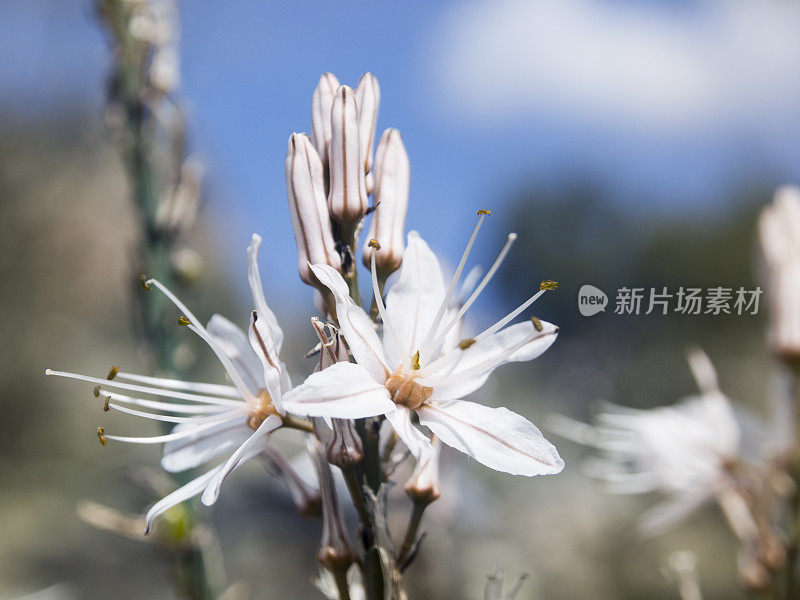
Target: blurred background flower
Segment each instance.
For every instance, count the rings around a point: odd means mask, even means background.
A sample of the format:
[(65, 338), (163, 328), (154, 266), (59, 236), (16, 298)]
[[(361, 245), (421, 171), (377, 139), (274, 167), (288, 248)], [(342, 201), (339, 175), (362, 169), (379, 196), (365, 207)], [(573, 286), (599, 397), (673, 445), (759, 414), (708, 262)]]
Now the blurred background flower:
[[(203, 321), (215, 310), (246, 326), (248, 301), (242, 250), (255, 230), (264, 237), (262, 272), (270, 302), (281, 321), (296, 324), (284, 353), (292, 373), (308, 372), (314, 363), (301, 357), (316, 342), (306, 320), (312, 309), (311, 289), (299, 284), (283, 172), (287, 138), (296, 128), (310, 130), (309, 100), (321, 73), (328, 70), (351, 82), (368, 69), (381, 80), (380, 132), (389, 124), (400, 128), (412, 167), (408, 229), (418, 229), (436, 251), (456, 262), (479, 208), (493, 209), (475, 255), (493, 256), (510, 229), (520, 235), (493, 288), (473, 309), (476, 332), (546, 279), (559, 280), (559, 289), (537, 301), (536, 314), (562, 327), (558, 342), (533, 365), (510, 366), (475, 398), (491, 405), (503, 402), (537, 422), (555, 410), (587, 421), (599, 399), (645, 408), (667, 404), (695, 389), (682, 361), (686, 345), (698, 343), (714, 357), (722, 387), (738, 402), (763, 415), (772, 381), (760, 315), (579, 316), (577, 288), (591, 282), (610, 294), (619, 287), (756, 286), (755, 216), (778, 185), (800, 180), (800, 5), (780, 0), (608, 0), (417, 2), (396, 5), (279, 3), (245, 0), (236, 3), (188, 2), (180, 6), (181, 91), (189, 101), (190, 147), (206, 168), (201, 219), (187, 244), (201, 254), (208, 273), (187, 299)], [(132, 251), (137, 225), (114, 144), (102, 127), (109, 57), (91, 0), (7, 0), (1, 4), (0, 71), (0, 258), (2, 329), (0, 392), (5, 414), (0, 432), (0, 598), (15, 598), (57, 585), (65, 597), (174, 597), (167, 569), (146, 546), (83, 525), (74, 508), (85, 497), (135, 513), (150, 500), (125, 465), (157, 460), (156, 448), (101, 449), (94, 434), (98, 423), (117, 425), (88, 394), (43, 378), (45, 365), (103, 375), (113, 361), (136, 373), (144, 368), (130, 324), (136, 278)], [(610, 497), (580, 474), (578, 449), (564, 444), (565, 471), (556, 478), (529, 480), (495, 474), (445, 448), (442, 469), (463, 469), (457, 494), (446, 476), (415, 571), (420, 597), (477, 598), (494, 564), (532, 575), (517, 598), (674, 598), (674, 584), (659, 571), (671, 551), (693, 548), (706, 598), (735, 597), (736, 558), (720, 516), (703, 511), (662, 537), (641, 541), (631, 518), (653, 499)], [(245, 469), (214, 512), (230, 578), (248, 581), (252, 598), (307, 597), (317, 568), (303, 559), (315, 551), (319, 535), (296, 515), (290, 495), (254, 465)], [(187, 337), (185, 359), (203, 379), (222, 381), (222, 374)]]

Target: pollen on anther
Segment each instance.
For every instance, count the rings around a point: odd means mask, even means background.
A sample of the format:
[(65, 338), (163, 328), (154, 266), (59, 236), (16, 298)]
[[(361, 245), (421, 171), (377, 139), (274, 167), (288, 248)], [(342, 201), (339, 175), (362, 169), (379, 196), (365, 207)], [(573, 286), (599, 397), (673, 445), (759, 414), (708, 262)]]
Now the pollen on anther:
[(466, 338), (460, 342), (458, 347), (462, 350), (466, 350), (472, 346), (476, 342), (475, 338)]
[(107, 441), (104, 435), (104, 428), (102, 427), (97, 427), (97, 436), (102, 446), (106, 446), (107, 445)]
[(379, 250), (381, 247), (380, 243), (375, 239), (370, 239), (368, 243), (368, 246), (373, 248), (377, 250)]
[(545, 280), (540, 283), (540, 290), (556, 290), (558, 287), (558, 282), (551, 280)]
[(99, 397), (100, 395), (100, 387), (99, 385), (95, 387), (93, 391), (93, 395), (96, 397)]
[(107, 380), (112, 380), (115, 378), (118, 373), (120, 369), (118, 365), (113, 365), (110, 369), (106, 377)]
[(141, 273), (140, 277), (140, 281), (139, 279), (141, 285), (146, 291), (150, 291), (151, 290), (151, 286), (147, 283), (148, 279), (146, 275)]
[(421, 368), (420, 363), (420, 350), (417, 350), (411, 359), (411, 364), (412, 370), (418, 370)]
[(482, 209), (477, 211), (477, 215), (491, 215), (491, 211), (487, 209)]
[(179, 326), (186, 326), (190, 324), (190, 320), (184, 316), (180, 316), (177, 322)]
[(111, 397), (110, 396), (106, 396), (104, 401), (103, 410), (104, 412), (108, 412), (110, 410), (109, 403), (111, 399)]
[(543, 325), (541, 321), (541, 320), (534, 316), (530, 318), (536, 330), (540, 332), (543, 331)]

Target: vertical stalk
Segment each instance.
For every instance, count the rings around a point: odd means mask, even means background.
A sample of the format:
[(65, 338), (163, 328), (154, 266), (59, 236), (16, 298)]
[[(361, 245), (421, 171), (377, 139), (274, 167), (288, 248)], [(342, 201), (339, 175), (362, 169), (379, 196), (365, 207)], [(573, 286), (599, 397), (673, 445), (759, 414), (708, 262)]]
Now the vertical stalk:
[[(159, 138), (159, 130), (149, 102), (167, 102), (165, 94), (153, 89), (149, 81), (148, 68), (157, 49), (157, 41), (135, 37), (130, 25), (138, 10), (156, 19), (158, 10), (149, 3), (135, 3), (122, 0), (97, 0), (98, 15), (110, 34), (114, 62), (109, 91), (109, 106), (118, 110), (121, 120), (119, 131), (123, 143), (122, 156), (133, 202), (139, 215), (140, 233), (137, 268), (141, 274), (158, 279), (168, 287), (175, 288), (176, 279), (171, 260), (177, 232), (159, 224), (157, 215), (160, 205), (169, 192), (170, 181), (164, 181), (163, 172), (156, 167), (164, 162), (157, 153), (173, 141), (167, 131), (166, 142)], [(196, 533), (196, 518), (191, 507), (184, 518), (185, 532), (170, 547), (169, 553), (174, 563), (175, 578), (182, 595), (189, 600), (212, 600), (217, 598), (206, 567), (206, 552)], [(168, 327), (169, 303), (163, 295), (154, 293), (144, 294), (140, 288), (137, 295), (142, 336), (153, 362), (170, 377), (182, 378), (187, 375), (175, 361), (177, 342), (174, 335), (175, 327)], [(178, 486), (191, 479), (191, 473), (185, 473), (174, 477)], [(173, 157), (179, 163), (185, 159), (182, 151)], [(175, 172), (181, 169), (181, 164), (174, 164)], [(175, 146), (180, 148), (181, 138)]]

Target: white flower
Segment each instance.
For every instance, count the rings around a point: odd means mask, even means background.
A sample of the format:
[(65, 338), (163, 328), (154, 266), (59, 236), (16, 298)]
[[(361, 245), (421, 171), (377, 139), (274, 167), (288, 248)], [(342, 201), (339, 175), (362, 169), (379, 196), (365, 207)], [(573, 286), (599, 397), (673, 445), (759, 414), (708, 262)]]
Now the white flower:
[(356, 395), (360, 408), (372, 403), (374, 415), (384, 414), (417, 459), (431, 450), (430, 440), (410, 421), (414, 410), (422, 423), (444, 442), (496, 470), (528, 476), (560, 472), (564, 465), (556, 450), (532, 423), (505, 408), (491, 408), (460, 399), (481, 387), (495, 368), (507, 362), (532, 360), (546, 350), (556, 338), (557, 327), (537, 320), (505, 326), (544, 292), (537, 293), (517, 309), (475, 337), (454, 345), (449, 335), (495, 273), (513, 240), (513, 235), (490, 270), (458, 311), (451, 308), (451, 300), (473, 242), (483, 219), (482, 215), (447, 290), (436, 257), (416, 232), (410, 232), (399, 278), (388, 293), (386, 307), (381, 299), (373, 260), (373, 283), (375, 298), (384, 326), (382, 341), (364, 310), (349, 297), (347, 286), (338, 271), (325, 265), (312, 265), (313, 271), (334, 295), (339, 326), (357, 363), (339, 363), (313, 375), (286, 396), (298, 414), (356, 418), (342, 403), (336, 403), (345, 410), (334, 416), (319, 402), (303, 412), (300, 404), (321, 395), (331, 399)]
[(759, 235), (761, 250), (766, 269), (768, 292), (767, 296), (770, 305), (768, 338), (771, 347), (778, 355), (795, 362), (800, 358), (800, 188), (793, 186), (783, 186), (776, 191), (774, 201), (762, 211), (759, 221)]
[(698, 396), (689, 397), (672, 406), (645, 410), (639, 410), (614, 406), (597, 417), (597, 425), (593, 427), (561, 417), (553, 421), (553, 428), (566, 437), (601, 450), (604, 456), (586, 464), (591, 474), (608, 482), (609, 492), (634, 494), (658, 491), (666, 495), (667, 499), (644, 514), (639, 525), (644, 533), (651, 534), (661, 531), (687, 516), (703, 503), (722, 494), (729, 486), (731, 478), (726, 466), (739, 459), (741, 438), (740, 426), (729, 400), (718, 388), (715, 369), (703, 351), (695, 350), (689, 354), (689, 362), (700, 391)]
[[(100, 427), (97, 433), (104, 445), (108, 440), (144, 444), (165, 443), (161, 465), (168, 472), (178, 472), (198, 467), (223, 454), (231, 453), (228, 459), (159, 501), (148, 511), (146, 519), (148, 532), (157, 516), (180, 502), (202, 493), (203, 504), (211, 505), (217, 500), (221, 484), (229, 474), (248, 460), (264, 452), (271, 433), (285, 423), (288, 417), (283, 398), (291, 387), (290, 377), (279, 355), (283, 340), (283, 333), (273, 313), (266, 304), (257, 265), (257, 254), (261, 239), (255, 234), (248, 251), (250, 289), (254, 308), (248, 334), (220, 315), (212, 315), (206, 328), (161, 282), (152, 279), (146, 283), (157, 287), (181, 310), (187, 326), (206, 342), (217, 356), (233, 385), (198, 383), (118, 372), (108, 379), (48, 370), (48, 374), (96, 383), (95, 394), (106, 399), (106, 408), (149, 419), (177, 424), (169, 434), (147, 437), (130, 437), (107, 435)], [(130, 392), (173, 399), (168, 401), (126, 395)]]

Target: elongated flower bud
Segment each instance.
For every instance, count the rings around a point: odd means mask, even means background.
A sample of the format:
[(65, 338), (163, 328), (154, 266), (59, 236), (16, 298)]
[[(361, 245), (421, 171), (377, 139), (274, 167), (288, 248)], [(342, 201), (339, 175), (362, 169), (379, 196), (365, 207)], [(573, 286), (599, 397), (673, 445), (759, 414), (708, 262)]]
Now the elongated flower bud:
[(784, 359), (794, 362), (800, 360), (800, 187), (786, 186), (777, 190), (774, 201), (763, 210), (759, 222), (759, 232), (760, 244), (766, 270), (767, 295), (770, 310), (769, 319), (768, 341), (773, 351)]
[(332, 217), (339, 225), (346, 235), (350, 235), (364, 215), (368, 205), (360, 142), (358, 110), (354, 91), (347, 86), (342, 86), (337, 90), (333, 103), (331, 115), (331, 142), (329, 158), (330, 174), (330, 190), (328, 198), (328, 206)]
[(331, 110), (335, 94), (340, 85), (338, 80), (332, 73), (323, 73), (320, 79), (312, 97), (312, 124), (311, 129), (314, 145), (323, 164), (327, 166), (328, 158), (328, 151), (331, 140)]
[(292, 497), (298, 513), (304, 516), (318, 516), (321, 511), (321, 496), (319, 491), (304, 481), (281, 452), (274, 448), (268, 446), (264, 453), (264, 458), (278, 474), (282, 475)]
[(390, 128), (383, 133), (377, 147), (374, 170), (375, 180), (375, 189), (374, 196), (376, 208), (372, 216), (367, 238), (379, 241), (380, 250), (368, 245), (363, 250), (363, 263), (369, 268), (373, 252), (375, 252), (376, 269), (381, 277), (385, 278), (401, 266), (404, 249), (404, 230), (409, 196), (410, 164), (399, 130)]
[(432, 436), (432, 449), (421, 456), (411, 476), (405, 484), (404, 489), (409, 496), (417, 503), (426, 505), (438, 499), (441, 495), (439, 473), (439, 460), (441, 448), (441, 443), (438, 437)]
[(359, 130), (361, 150), (365, 173), (369, 173), (372, 167), (373, 159), (372, 152), (380, 98), (380, 90), (377, 79), (372, 73), (364, 73), (360, 79), (355, 90), (356, 98), (359, 114)]
[(314, 264), (322, 263), (340, 269), (340, 259), (336, 251), (331, 229), (331, 224), (324, 191), (322, 162), (307, 135), (294, 133), (289, 140), (285, 166), (287, 194), (297, 247), (299, 274), (304, 283), (314, 286), (319, 285), (309, 267), (309, 263)]

